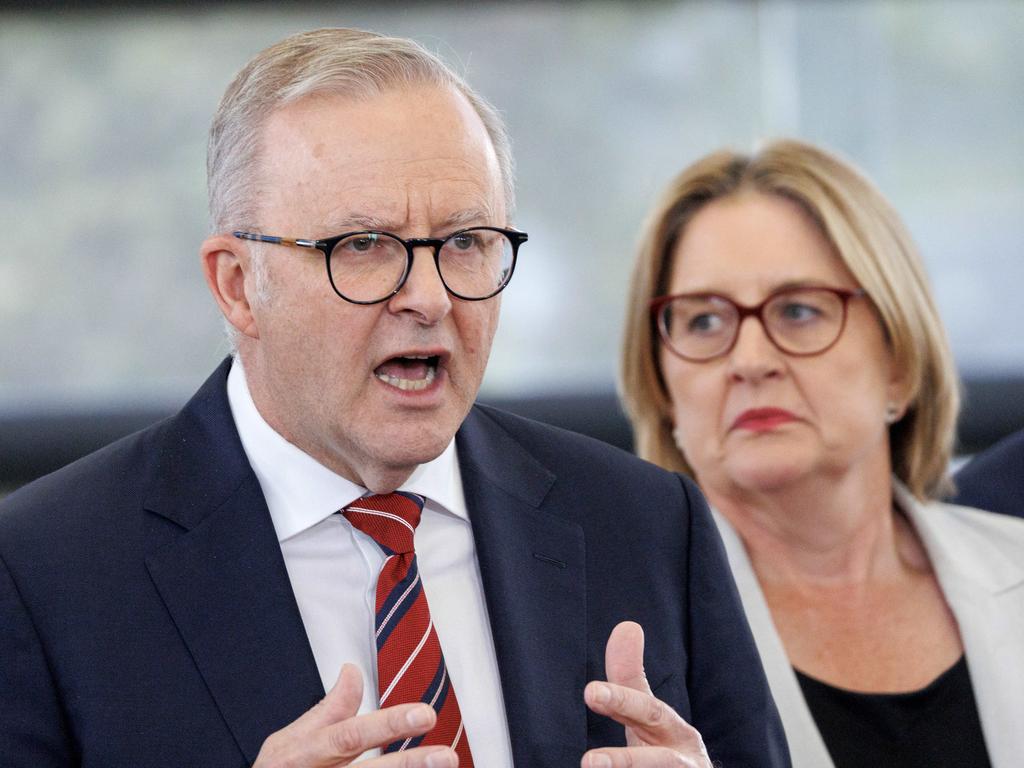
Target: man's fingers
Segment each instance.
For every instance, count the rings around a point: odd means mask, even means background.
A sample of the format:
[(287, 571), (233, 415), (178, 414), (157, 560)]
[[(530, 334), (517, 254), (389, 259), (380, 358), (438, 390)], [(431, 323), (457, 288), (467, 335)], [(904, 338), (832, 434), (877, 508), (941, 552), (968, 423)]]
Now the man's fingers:
[[(267, 741), (271, 750), (279, 749), (279, 744), (290, 739), (308, 738), (313, 732), (356, 715), (361, 703), (363, 688), (362, 676), (358, 668), (351, 664), (344, 664), (334, 685), (324, 698), (283, 729), (271, 735)], [(266, 753), (267, 742), (261, 753)]]
[[(436, 712), (428, 704), (418, 703), (396, 706), (311, 728), (308, 721), (297, 728), (302, 719), (268, 737), (264, 743), (255, 765), (261, 768), (277, 768), (281, 766), (302, 766), (306, 768), (332, 768), (347, 765), (368, 750), (385, 747), (393, 742), (412, 738), (428, 732), (436, 725)], [(407, 753), (380, 757), (385, 762), (367, 764), (384, 768), (408, 768), (423, 766), (431, 768), (455, 768), (457, 759), (453, 762), (445, 752), (452, 752), (446, 749), (423, 748), (411, 750)], [(328, 709), (336, 704), (326, 699), (317, 706)], [(322, 712), (315, 717), (324, 718)], [(350, 682), (339, 680), (339, 684)], [(343, 704), (338, 704), (339, 711)]]
[(339, 762), (345, 764), (369, 749), (386, 746), (395, 741), (414, 738), (431, 730), (436, 723), (436, 714), (433, 708), (427, 704), (419, 703), (390, 707), (332, 724), (312, 734), (309, 743), (309, 760), (312, 765), (334, 765)]
[(585, 687), (584, 696), (587, 705), (595, 712), (609, 717), (624, 725), (638, 729), (661, 731), (674, 728), (682, 732), (677, 726), (686, 724), (673, 710), (654, 696), (624, 686), (594, 681)]
[(629, 748), (603, 748), (587, 752), (581, 762), (581, 768), (704, 768), (709, 764), (691, 758), (674, 749), (662, 747), (633, 747)]
[(358, 711), (362, 699), (363, 689), (363, 682), (361, 673), (355, 665), (346, 663), (342, 667), (336, 682), (324, 698), (297, 720), (294, 724), (304, 729), (322, 728), (354, 716)]
[(647, 693), (651, 692), (644, 670), (643, 656), (644, 650), (644, 635), (642, 627), (637, 622), (620, 622), (612, 631), (607, 642), (605, 663), (607, 679), (609, 682), (635, 689)]
[(606, 646), (606, 671), (608, 682), (591, 682), (584, 690), (585, 701), (591, 710), (614, 720), (626, 727), (627, 748), (593, 750), (584, 755), (582, 768), (657, 768), (661, 766), (683, 766), (687, 768), (710, 768), (710, 762), (700, 734), (671, 708), (652, 694), (643, 666), (644, 638), (642, 627), (634, 622), (622, 622), (613, 629)]
[(611, 718), (630, 729), (643, 746), (667, 746), (698, 756), (706, 753), (700, 734), (670, 707), (652, 695), (626, 687), (609, 683), (591, 682), (584, 690), (586, 704), (595, 712)]
[(388, 754), (372, 760), (358, 763), (366, 768), (458, 768), (458, 758), (455, 752), (448, 747), (434, 746), (428, 746)]

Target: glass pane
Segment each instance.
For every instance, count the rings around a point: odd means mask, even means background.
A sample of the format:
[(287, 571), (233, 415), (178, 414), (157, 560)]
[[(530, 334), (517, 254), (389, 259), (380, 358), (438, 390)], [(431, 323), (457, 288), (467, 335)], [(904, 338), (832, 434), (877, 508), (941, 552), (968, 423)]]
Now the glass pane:
[(444, 280), (451, 290), (466, 297), (473, 298), (491, 295), (502, 286), (512, 265), (512, 243), (502, 233), (484, 229), (478, 229), (465, 232), (448, 240), (440, 252), (439, 263)]
[(331, 252), (330, 265), (332, 279), (337, 290), (346, 297), (358, 301), (374, 301), (389, 295), (400, 282), (408, 264), (408, 253), (404, 245), (393, 237), (372, 233), (363, 233), (346, 238), (338, 243)]
[(121, 404), (146, 398), (180, 402), (226, 352), (217, 311), (200, 275), (195, 251), (205, 235), (205, 140), (211, 114), (232, 75), (253, 53), (296, 29), (347, 24), (414, 37), (456, 65), (507, 117), (516, 152), (520, 203), (513, 224), (532, 234), (501, 303), (503, 316), (484, 385), (493, 394), (612, 388), (630, 268), (639, 223), (668, 181), (683, 165), (724, 144), (748, 148), (760, 137), (789, 134), (820, 142), (845, 154), (873, 177), (903, 213), (926, 258), (960, 366), (967, 371), (1024, 371), (1024, 348), (1013, 329), (1024, 327), (1024, 306), (1015, 295), (1024, 275), (1024, 144), (1019, 137), (1024, 118), (1024, 20), (1019, 0), (877, 0), (857, 3), (764, 1), (756, 3), (628, 2), (432, 4), (305, 4), (255, 12), (251, 5), (219, 5), (215, 11), (0, 12), (0, 217), (5, 227), (0, 261), (0, 403), (91, 397)]

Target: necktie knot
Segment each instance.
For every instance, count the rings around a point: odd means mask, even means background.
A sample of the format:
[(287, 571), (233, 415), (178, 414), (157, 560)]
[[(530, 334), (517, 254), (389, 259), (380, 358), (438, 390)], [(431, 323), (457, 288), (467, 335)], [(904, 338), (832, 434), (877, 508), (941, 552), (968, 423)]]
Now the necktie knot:
[(413, 553), (414, 532), (420, 520), (424, 497), (404, 492), (394, 492), (389, 494), (369, 495), (362, 497), (343, 509), (343, 514), (354, 527), (370, 536), (387, 555)]

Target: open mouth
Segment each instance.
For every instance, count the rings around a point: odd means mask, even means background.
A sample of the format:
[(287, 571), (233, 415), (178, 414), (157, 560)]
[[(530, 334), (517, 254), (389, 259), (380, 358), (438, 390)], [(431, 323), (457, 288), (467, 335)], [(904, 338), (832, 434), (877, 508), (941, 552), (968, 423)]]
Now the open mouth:
[(379, 366), (374, 372), (375, 376), (384, 383), (404, 391), (417, 391), (427, 389), (435, 381), (440, 358), (436, 356), (399, 356), (388, 360)]

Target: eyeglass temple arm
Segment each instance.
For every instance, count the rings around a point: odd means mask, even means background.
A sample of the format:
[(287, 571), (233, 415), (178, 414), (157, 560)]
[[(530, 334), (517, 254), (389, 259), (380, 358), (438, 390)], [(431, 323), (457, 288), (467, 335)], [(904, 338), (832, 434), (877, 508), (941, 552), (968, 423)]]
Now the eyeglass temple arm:
[(313, 248), (319, 248), (319, 241), (306, 239), (292, 239), (288, 238), (236, 231), (233, 235), (241, 239), (267, 243)]

